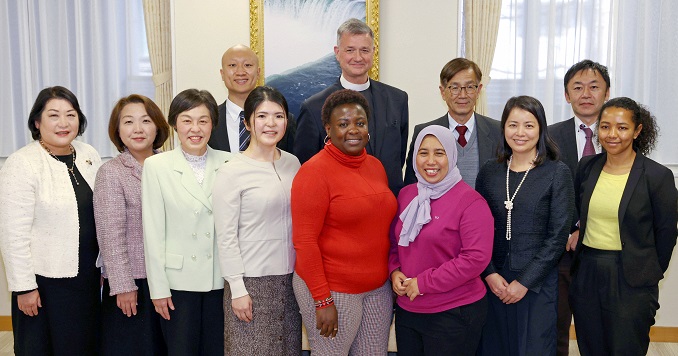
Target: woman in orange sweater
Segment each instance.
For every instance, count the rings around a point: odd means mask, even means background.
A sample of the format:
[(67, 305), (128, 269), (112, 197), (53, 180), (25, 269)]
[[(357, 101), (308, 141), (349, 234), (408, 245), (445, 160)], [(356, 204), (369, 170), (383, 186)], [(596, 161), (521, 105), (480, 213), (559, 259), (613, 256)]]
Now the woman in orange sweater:
[[(341, 90), (329, 95), (322, 109), (322, 119), (327, 135), (325, 148), (302, 166), (293, 182), (291, 201), (294, 245), (297, 255), (293, 286), (304, 324), (311, 330), (307, 333), (311, 349), (320, 355), (335, 354), (378, 355), (386, 354), (392, 313), (393, 300), (388, 275), (389, 228), (397, 210), (397, 202), (388, 186), (387, 177), (382, 164), (374, 157), (367, 155), (365, 148), (370, 138), (368, 131), (369, 110), (367, 101), (360, 92)], [(313, 324), (319, 332), (311, 331)]]

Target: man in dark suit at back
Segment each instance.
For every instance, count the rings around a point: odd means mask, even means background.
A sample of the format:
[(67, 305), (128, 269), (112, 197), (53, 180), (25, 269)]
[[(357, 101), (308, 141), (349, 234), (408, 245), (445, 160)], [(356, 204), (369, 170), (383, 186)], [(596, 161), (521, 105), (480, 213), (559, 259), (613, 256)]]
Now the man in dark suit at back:
[[(604, 103), (609, 98), (610, 78), (606, 67), (590, 60), (584, 60), (573, 65), (565, 74), (564, 81), (565, 99), (571, 106), (575, 116), (569, 119), (549, 126), (548, 131), (560, 150), (560, 159), (569, 167), (574, 179), (578, 162), (582, 157), (599, 153), (601, 148), (593, 136), (597, 128), (597, 118)], [(569, 287), (571, 282), (570, 269), (572, 259), (570, 243), (574, 238), (578, 237), (579, 231), (577, 226), (573, 226), (569, 241), (564, 254), (559, 264), (559, 281), (558, 314), (557, 326), (558, 330), (558, 339), (557, 352), (559, 356), (568, 355), (569, 345), (569, 332), (572, 316), (568, 301)], [(575, 210), (573, 220), (575, 224), (579, 219)]]
[[(244, 130), (244, 125), (242, 124), (244, 104), (247, 97), (256, 86), (260, 71), (258, 57), (249, 47), (242, 45), (236, 45), (226, 50), (222, 57), (222, 66), (220, 73), (223, 81), (228, 90), (228, 97), (218, 108), (219, 117), (218, 124), (213, 130), (208, 144), (211, 148), (231, 152), (243, 151), (248, 145), (250, 136), (248, 131)], [(295, 119), (288, 113), (288, 122), (285, 134), (276, 147), (291, 153), (296, 128)]]
[(448, 107), (448, 112), (438, 119), (415, 126), (407, 160), (407, 165), (405, 173), (405, 184), (415, 183), (417, 180), (412, 166), (413, 148), (416, 137), (422, 129), (430, 125), (437, 125), (449, 128), (457, 140), (457, 149), (458, 153), (457, 164), (463, 180), (471, 186), (475, 188), (475, 180), (480, 168), (487, 160), (495, 158), (497, 146), (502, 143), (500, 123), (497, 121), (474, 112), (476, 102), (482, 87), (482, 72), (476, 63), (464, 58), (456, 58), (447, 63), (441, 71), (439, 89), (442, 97)]
[(370, 138), (366, 148), (367, 152), (380, 160), (385, 169), (390, 189), (396, 196), (403, 185), (402, 169), (405, 159), (408, 135), (408, 98), (406, 92), (369, 78), (368, 73), (373, 64), (374, 46), (372, 30), (363, 22), (357, 19), (349, 19), (337, 29), (337, 44), (334, 48), (335, 56), (343, 73), (334, 84), (305, 100), (302, 104), (298, 120), (298, 127), (294, 144), (294, 153), (303, 164), (323, 148), (325, 144), (326, 132), (321, 119), (321, 109), (327, 97), (334, 92), (341, 89), (350, 89), (358, 91), (366, 97), (372, 113), (368, 119), (368, 127)]

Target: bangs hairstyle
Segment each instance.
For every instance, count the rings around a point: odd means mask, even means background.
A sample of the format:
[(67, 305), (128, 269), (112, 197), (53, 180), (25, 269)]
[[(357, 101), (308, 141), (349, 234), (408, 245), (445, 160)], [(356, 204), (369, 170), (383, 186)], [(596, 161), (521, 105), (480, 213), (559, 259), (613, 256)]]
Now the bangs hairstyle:
[(244, 103), (244, 116), (248, 126), (252, 127), (251, 117), (259, 106), (266, 101), (275, 103), (281, 106), (284, 112), (286, 120), (288, 117), (288, 104), (283, 94), (276, 89), (269, 86), (258, 86), (249, 94)]
[(48, 102), (53, 99), (60, 99), (68, 101), (76, 112), (78, 117), (78, 122), (79, 122), (77, 135), (80, 136), (84, 133), (87, 125), (87, 119), (81, 110), (76, 96), (67, 88), (60, 86), (54, 86), (52, 87), (48, 87), (40, 91), (29, 114), (28, 125), (29, 130), (33, 139), (36, 140), (40, 139), (40, 132), (35, 124), (40, 122), (42, 114), (47, 103)]
[(169, 136), (170, 132), (170, 128), (161, 111), (157, 105), (152, 100), (145, 96), (137, 94), (133, 94), (126, 97), (121, 98), (116, 104), (113, 109), (109, 121), (108, 132), (110, 140), (115, 146), (119, 152), (123, 152), (125, 147), (124, 143), (120, 137), (119, 126), (121, 119), (122, 110), (129, 104), (138, 103), (143, 105), (146, 112), (156, 127), (156, 136), (153, 145), (153, 149), (160, 149)]
[(627, 97), (618, 97), (607, 101), (602, 107), (597, 119), (597, 129), (600, 129), (600, 121), (604, 110), (611, 107), (624, 109), (632, 112), (632, 120), (634, 124), (634, 131), (639, 125), (643, 126), (637, 138), (633, 140), (632, 147), (642, 154), (647, 155), (655, 148), (659, 133), (659, 129), (655, 117), (648, 111), (646, 107)]
[(348, 89), (342, 89), (331, 94), (325, 101), (323, 105), (321, 114), (323, 126), (330, 124), (331, 115), (336, 107), (346, 104), (356, 104), (362, 107), (365, 112), (367, 121), (369, 122), (370, 115), (370, 111), (367, 100), (363, 95), (356, 91)]
[(209, 112), (213, 127), (216, 127), (218, 123), (218, 106), (213, 96), (207, 90), (190, 89), (186, 89), (175, 96), (170, 105), (168, 117), (168, 122), (170, 126), (176, 130), (177, 117), (184, 112), (192, 109), (201, 105), (205, 105)]
[(440, 73), (440, 84), (444, 87), (446, 87), (449, 81), (458, 73), (465, 70), (472, 69), (475, 75), (477, 82), (480, 83), (482, 79), (482, 72), (476, 63), (472, 61), (465, 58), (455, 58), (447, 63), (442, 69)]
[(557, 160), (559, 155), (559, 151), (557, 146), (548, 133), (545, 112), (541, 103), (535, 98), (528, 96), (517, 96), (509, 99), (506, 104), (501, 117), (501, 133), (503, 140), (503, 144), (498, 147), (497, 161), (501, 163), (507, 162), (512, 154), (512, 150), (505, 137), (505, 125), (512, 110), (517, 108), (530, 113), (536, 118), (539, 128), (539, 138), (536, 146), (538, 153), (534, 165), (538, 166), (543, 163), (546, 158), (553, 160)]

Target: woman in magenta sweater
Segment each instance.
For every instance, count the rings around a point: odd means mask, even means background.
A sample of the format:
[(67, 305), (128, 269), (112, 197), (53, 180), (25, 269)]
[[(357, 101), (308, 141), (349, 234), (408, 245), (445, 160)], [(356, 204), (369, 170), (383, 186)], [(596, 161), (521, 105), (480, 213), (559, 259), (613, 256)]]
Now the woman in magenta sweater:
[(402, 189), (398, 197), (398, 216), (392, 225), (389, 264), (393, 291), (398, 295), (396, 310), (396, 336), (398, 352), (408, 355), (475, 355), (487, 311), (486, 289), (480, 275), (491, 259), (493, 239), (493, 218), (486, 202), (479, 194), (463, 181), (456, 165), (457, 154), (454, 136), (448, 128), (433, 125), (422, 130), (415, 140), (413, 163), (418, 183), (409, 185)]
[(325, 147), (302, 166), (293, 180), (291, 198), (293, 241), (297, 256), (293, 281), (294, 290), (313, 354), (326, 355), (386, 355), (393, 301), (388, 275), (389, 227), (397, 209), (396, 200), (389, 188), (385, 171), (380, 161), (366, 153), (365, 147), (369, 139), (368, 128), (369, 107), (363, 94), (350, 90), (341, 90), (329, 95), (322, 109), (322, 118), (327, 134)]

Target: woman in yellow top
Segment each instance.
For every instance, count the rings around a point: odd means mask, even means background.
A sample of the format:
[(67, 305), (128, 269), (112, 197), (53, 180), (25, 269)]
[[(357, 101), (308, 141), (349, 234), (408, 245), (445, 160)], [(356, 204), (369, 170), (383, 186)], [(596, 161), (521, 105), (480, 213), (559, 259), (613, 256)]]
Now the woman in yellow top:
[(598, 118), (597, 133), (598, 139), (605, 152), (580, 160), (575, 181), (576, 196), (580, 219), (579, 239), (574, 239), (568, 248), (576, 249), (572, 267), (573, 277), (570, 297), (580, 353), (584, 356), (618, 354), (643, 355), (647, 353), (649, 342), (649, 332), (658, 308), (658, 283), (668, 267), (677, 236), (677, 209), (678, 194), (671, 170), (644, 156), (650, 152), (656, 143), (657, 129), (655, 118), (643, 107), (631, 99), (622, 97), (613, 99), (604, 104)]

